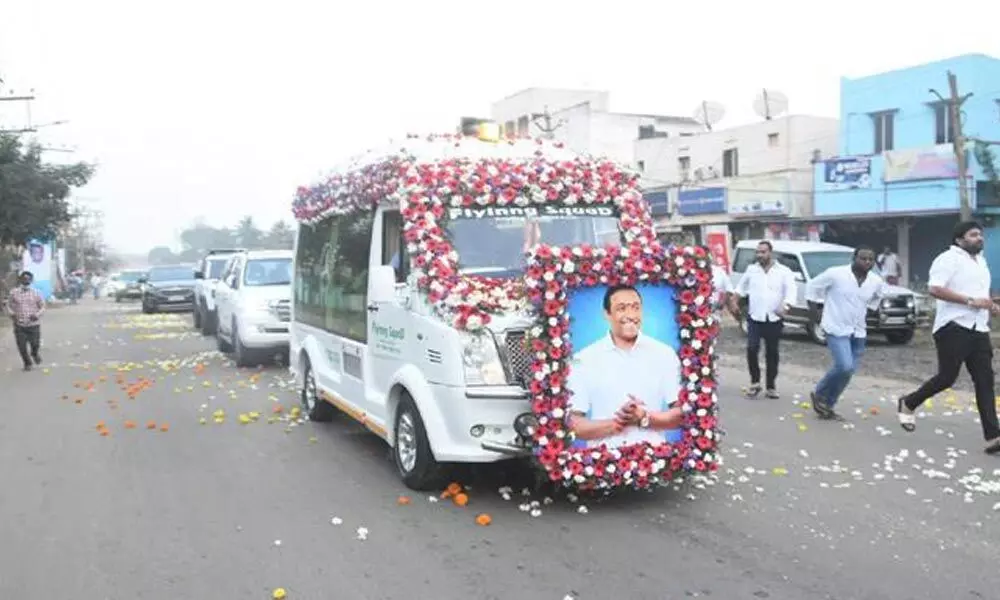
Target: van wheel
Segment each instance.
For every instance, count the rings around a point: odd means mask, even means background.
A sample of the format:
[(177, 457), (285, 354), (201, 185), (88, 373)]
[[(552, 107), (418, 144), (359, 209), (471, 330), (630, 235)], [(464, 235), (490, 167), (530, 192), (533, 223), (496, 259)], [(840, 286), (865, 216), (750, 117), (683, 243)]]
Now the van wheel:
[(216, 336), (217, 349), (220, 353), (226, 354), (231, 353), (233, 349), (229, 342), (225, 341), (217, 331)]
[(808, 335), (812, 341), (820, 345), (826, 345), (827, 335), (820, 325), (813, 322), (811, 322), (805, 327)]
[(404, 392), (396, 412), (395, 420), (393, 454), (396, 466), (401, 478), (406, 486), (416, 491), (429, 491), (440, 487), (442, 470), (433, 455), (421, 416), (411, 397)]
[(336, 408), (321, 398), (320, 398), (315, 376), (308, 358), (305, 358), (303, 368), (303, 384), (300, 393), (300, 400), (303, 410), (311, 421), (318, 422), (326, 422), (331, 420), (335, 416)]
[(193, 318), (193, 325), (195, 330), (200, 330), (202, 326), (202, 314), (200, 309), (197, 305), (192, 312)]
[(231, 329), (231, 337), (233, 341), (233, 345), (234, 360), (237, 367), (247, 367), (254, 366), (256, 363), (252, 352), (243, 345), (235, 319)]

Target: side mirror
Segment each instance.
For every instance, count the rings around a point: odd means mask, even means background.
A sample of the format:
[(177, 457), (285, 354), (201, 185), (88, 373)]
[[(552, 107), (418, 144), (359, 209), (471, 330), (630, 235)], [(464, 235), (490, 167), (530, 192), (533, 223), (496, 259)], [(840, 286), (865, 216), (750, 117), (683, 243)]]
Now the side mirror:
[(805, 279), (804, 275), (800, 272), (796, 272), (795, 274), (794, 272), (794, 277), (797, 282), (805, 282)]
[(204, 279), (204, 273), (201, 271), (195, 270), (193, 274), (194, 275), (194, 279)]
[(371, 270), (369, 277), (369, 282), (368, 301), (374, 303), (380, 303), (394, 301), (396, 296), (396, 280), (395, 269), (390, 265), (380, 265)]
[(137, 282), (141, 284), (145, 284), (148, 283), (148, 277), (144, 276), (140, 276), (137, 280)]

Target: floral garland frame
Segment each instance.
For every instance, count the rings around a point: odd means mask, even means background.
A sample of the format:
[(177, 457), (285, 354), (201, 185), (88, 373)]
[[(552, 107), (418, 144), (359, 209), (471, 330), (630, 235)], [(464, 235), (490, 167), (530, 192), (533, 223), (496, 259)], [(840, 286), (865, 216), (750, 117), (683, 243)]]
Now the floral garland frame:
[[(713, 291), (711, 261), (708, 250), (702, 247), (666, 247), (656, 244), (600, 248), (585, 247), (565, 248), (539, 246), (529, 262), (526, 284), (529, 296), (537, 308), (538, 320), (529, 335), (533, 354), (532, 377), (529, 387), (533, 411), (538, 423), (534, 433), (534, 455), (553, 481), (572, 488), (609, 491), (625, 487), (643, 489), (661, 485), (682, 473), (715, 472), (719, 466), (718, 445), (721, 433), (717, 416), (717, 376), (714, 343), (720, 329), (710, 306)], [(569, 330), (568, 295), (574, 287), (643, 283), (672, 285), (676, 292), (682, 384), (675, 405), (683, 410), (682, 439), (676, 443), (651, 444), (646, 442), (620, 447), (572, 448), (574, 437), (567, 424), (571, 393), (566, 389), (572, 352)]]

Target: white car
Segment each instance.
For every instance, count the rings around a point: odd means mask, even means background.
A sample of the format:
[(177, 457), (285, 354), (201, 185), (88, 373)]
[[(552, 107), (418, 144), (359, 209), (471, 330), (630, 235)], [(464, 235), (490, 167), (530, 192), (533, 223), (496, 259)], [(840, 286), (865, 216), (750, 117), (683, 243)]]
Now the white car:
[[(836, 244), (821, 242), (779, 240), (768, 240), (772, 246), (774, 260), (789, 268), (794, 274), (797, 284), (796, 300), (785, 320), (789, 324), (803, 327), (815, 342), (825, 345), (825, 333), (813, 319), (805, 295), (807, 283), (830, 267), (851, 264), (855, 248)], [(888, 286), (890, 295), (882, 299), (878, 309), (868, 309), (867, 324), (869, 333), (883, 334), (891, 344), (905, 344), (910, 342), (921, 319), (921, 309), (918, 305), (919, 296), (911, 290), (900, 286)], [(736, 286), (750, 264), (756, 260), (755, 254), (757, 246), (762, 240), (744, 240), (737, 243), (732, 264), (731, 281)], [(742, 330), (746, 331), (745, 317), (740, 323)]]
[(243, 252), (243, 249), (213, 249), (200, 261), (194, 272), (195, 280), (195, 305), (193, 311), (194, 328), (201, 331), (203, 335), (211, 335), (215, 333), (217, 317), (215, 302), (215, 289), (231, 258), (236, 254)]
[(238, 366), (249, 366), (288, 352), (293, 253), (288, 250), (242, 252), (233, 256), (215, 289), (215, 301), (217, 316), (216, 337), (219, 351), (232, 352)]

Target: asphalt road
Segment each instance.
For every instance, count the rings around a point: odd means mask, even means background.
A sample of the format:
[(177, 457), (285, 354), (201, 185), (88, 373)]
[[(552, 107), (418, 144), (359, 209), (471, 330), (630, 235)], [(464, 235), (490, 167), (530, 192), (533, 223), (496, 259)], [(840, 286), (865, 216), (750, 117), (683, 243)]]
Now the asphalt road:
[[(215, 351), (213, 342), (190, 331), (190, 315), (143, 317), (135, 307), (93, 301), (48, 312), (43, 326), (45, 370), (21, 373), (8, 330), (0, 347), (0, 445), (3, 473), (0, 501), (0, 598), (43, 600), (266, 599), (280, 586), (290, 599), (664, 599), (702, 597), (723, 599), (996, 598), (1000, 507), (1000, 460), (982, 455), (979, 429), (965, 393), (938, 398), (914, 435), (899, 430), (888, 394), (904, 385), (887, 378), (860, 377), (845, 400), (852, 424), (817, 422), (799, 403), (824, 362), (795, 366), (796, 340), (786, 342), (780, 400), (747, 400), (738, 393), (744, 379), (739, 352), (724, 356), (723, 422), (726, 464), (716, 479), (598, 501), (523, 495), (524, 471), (494, 467), (456, 473), (455, 478), (470, 489), (467, 507), (407, 491), (398, 480), (383, 443), (345, 418), (328, 424), (291, 424), (278, 419), (296, 403), (282, 369), (238, 370)], [(237, 417), (253, 412), (261, 416), (244, 425)], [(478, 514), (491, 515), (491, 525), (476, 525)]]

